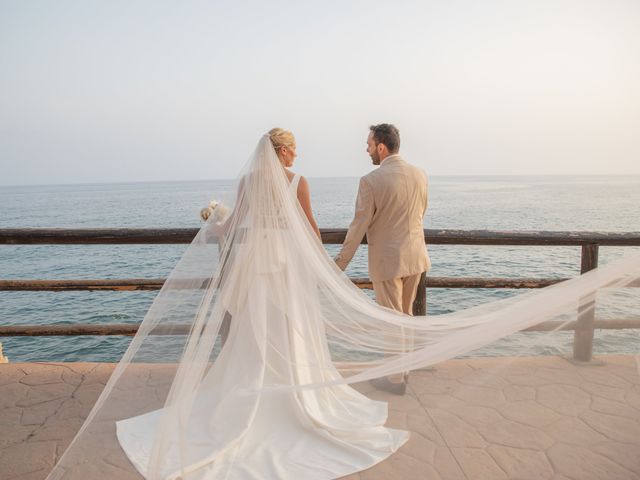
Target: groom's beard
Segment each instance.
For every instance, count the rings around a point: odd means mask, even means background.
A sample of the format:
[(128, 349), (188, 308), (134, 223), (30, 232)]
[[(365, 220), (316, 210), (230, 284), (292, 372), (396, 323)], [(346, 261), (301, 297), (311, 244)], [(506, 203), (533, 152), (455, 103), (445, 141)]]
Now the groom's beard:
[(380, 157), (377, 153), (371, 154), (370, 155), (373, 165), (380, 165)]

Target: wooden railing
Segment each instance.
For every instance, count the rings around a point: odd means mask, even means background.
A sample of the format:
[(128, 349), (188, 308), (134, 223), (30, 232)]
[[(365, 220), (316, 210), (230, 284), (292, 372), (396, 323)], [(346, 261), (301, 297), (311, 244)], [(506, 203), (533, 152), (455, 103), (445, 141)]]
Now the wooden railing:
[[(581, 246), (581, 274), (593, 269), (598, 265), (599, 246), (640, 246), (640, 232), (631, 233), (518, 231), (446, 230), (425, 230), (425, 243), (434, 245), (569, 246)], [(128, 228), (106, 229), (28, 229), (0, 229), (0, 244), (10, 245), (73, 244), (181, 244), (191, 242), (197, 233), (198, 229), (132, 229)], [(166, 279), (156, 279), (76, 280), (0, 280), (0, 291), (5, 291), (150, 290), (159, 290)], [(424, 315), (426, 311), (426, 288), (540, 288), (560, 282), (567, 278), (520, 278), (426, 277), (423, 273), (413, 309), (416, 315)], [(594, 328), (640, 328), (640, 318), (613, 320), (599, 320), (595, 318), (593, 303), (581, 307), (576, 321), (561, 326), (553, 322), (545, 322), (529, 330), (547, 331), (555, 329), (574, 330), (574, 360), (589, 362), (592, 357)], [(103, 325), (22, 325), (0, 326), (0, 336), (89, 335), (134, 335), (139, 325), (123, 324)], [(347, 229), (321, 229), (323, 244), (341, 244), (344, 240)], [(359, 288), (373, 288), (369, 278), (351, 278)]]

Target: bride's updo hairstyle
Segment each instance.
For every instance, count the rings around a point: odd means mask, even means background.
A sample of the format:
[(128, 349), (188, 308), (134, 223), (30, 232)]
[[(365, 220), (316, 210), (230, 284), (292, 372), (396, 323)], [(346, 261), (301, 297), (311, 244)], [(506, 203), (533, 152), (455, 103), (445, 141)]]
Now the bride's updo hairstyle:
[(270, 140), (279, 158), (280, 156), (280, 148), (284, 146), (291, 146), (295, 145), (295, 138), (292, 132), (281, 128), (272, 128), (268, 133), (270, 137)]

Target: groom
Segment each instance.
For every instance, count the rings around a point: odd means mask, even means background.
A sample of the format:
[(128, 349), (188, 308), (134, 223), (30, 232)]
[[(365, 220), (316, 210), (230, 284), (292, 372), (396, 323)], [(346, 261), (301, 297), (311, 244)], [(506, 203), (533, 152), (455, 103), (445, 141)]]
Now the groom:
[[(424, 171), (406, 162), (399, 154), (400, 139), (398, 129), (392, 124), (371, 125), (367, 143), (367, 151), (374, 164), (380, 167), (361, 178), (356, 203), (354, 218), (350, 225), (341, 250), (335, 259), (338, 266), (344, 271), (365, 235), (367, 235), (369, 273), (378, 304), (412, 315), (412, 308), (421, 274), (431, 267), (424, 240), (423, 219), (427, 206), (427, 178)], [(408, 374), (403, 374), (400, 382), (394, 382), (386, 378), (373, 382), (378, 387), (399, 394), (405, 394)]]

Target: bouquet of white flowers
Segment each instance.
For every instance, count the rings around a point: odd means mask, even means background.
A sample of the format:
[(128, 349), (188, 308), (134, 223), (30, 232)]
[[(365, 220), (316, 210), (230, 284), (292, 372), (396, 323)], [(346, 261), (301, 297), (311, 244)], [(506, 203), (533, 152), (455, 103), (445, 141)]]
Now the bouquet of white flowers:
[(209, 204), (205, 207), (201, 209), (200, 214), (201, 218), (205, 221), (209, 221), (210, 218), (213, 223), (220, 223), (224, 221), (227, 217), (229, 213), (229, 208), (219, 202), (215, 200), (211, 200)]

